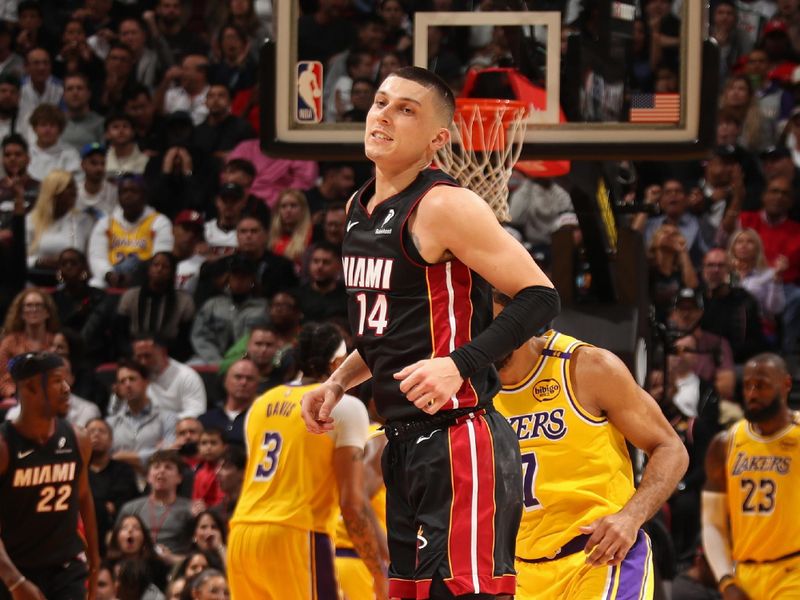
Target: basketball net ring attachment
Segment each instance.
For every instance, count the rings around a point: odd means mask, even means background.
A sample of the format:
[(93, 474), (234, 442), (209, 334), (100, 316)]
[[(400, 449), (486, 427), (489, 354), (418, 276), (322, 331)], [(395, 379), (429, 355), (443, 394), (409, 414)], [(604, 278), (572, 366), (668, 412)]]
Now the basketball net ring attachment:
[(508, 183), (522, 150), (527, 123), (525, 118), (528, 111), (528, 105), (520, 100), (457, 98), (455, 115), (449, 142), (439, 150), (434, 159), (438, 167), (458, 181), (462, 185), (482, 197), (490, 206), (501, 223), (509, 221), (508, 198)]

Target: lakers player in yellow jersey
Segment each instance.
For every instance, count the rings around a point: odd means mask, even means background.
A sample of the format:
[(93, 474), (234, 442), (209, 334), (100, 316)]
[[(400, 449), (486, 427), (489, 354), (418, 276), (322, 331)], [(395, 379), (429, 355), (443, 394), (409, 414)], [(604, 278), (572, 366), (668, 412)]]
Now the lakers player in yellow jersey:
[[(516, 544), (517, 600), (596, 599), (600, 600), (653, 598), (652, 560), (649, 540), (640, 527), (664, 504), (686, 470), (688, 459), (686, 451), (653, 399), (636, 384), (625, 365), (609, 351), (589, 345), (552, 329), (541, 337), (535, 337), (497, 364), (503, 388), (495, 399), (495, 406), (507, 418), (518, 437), (521, 448), (524, 491), (524, 510)], [(634, 487), (632, 464), (626, 446), (626, 439), (650, 457), (638, 489)], [(508, 298), (495, 292), (495, 312), (499, 311)]]
[(325, 379), (345, 355), (343, 339), (335, 326), (310, 324), (304, 327), (298, 338), (297, 361), (303, 376), (298, 384), (278, 386), (255, 400), (247, 415), (245, 429), (248, 458), (242, 489), (230, 526), (227, 560), (232, 600), (337, 600), (338, 594), (334, 571), (333, 537), (340, 509), (354, 547), (373, 575), (378, 598), (385, 598), (388, 585), (384, 573), (388, 553), (364, 488), (362, 458), (368, 431), (368, 418), (365, 406), (356, 398), (346, 395), (337, 407), (336, 427), (329, 434), (318, 436), (307, 432), (300, 413), (302, 395)]
[[(336, 532), (336, 558), (335, 562), (338, 581), (345, 600), (372, 600), (374, 596), (374, 580), (366, 564), (360, 558), (351, 541), (343, 518), (340, 518)], [(380, 425), (373, 423), (370, 427), (370, 432), (364, 454), (364, 475), (366, 494), (371, 500), (371, 504), (383, 532), (386, 530), (386, 489), (382, 479), (381, 457), (387, 442), (386, 437)]]
[(761, 354), (746, 362), (743, 373), (744, 419), (717, 435), (710, 444), (706, 459), (706, 482), (703, 494), (703, 541), (706, 557), (719, 583), (724, 600), (800, 600), (800, 519), (797, 514), (800, 503), (800, 413), (789, 410), (787, 402), (792, 381), (784, 360), (775, 354)]

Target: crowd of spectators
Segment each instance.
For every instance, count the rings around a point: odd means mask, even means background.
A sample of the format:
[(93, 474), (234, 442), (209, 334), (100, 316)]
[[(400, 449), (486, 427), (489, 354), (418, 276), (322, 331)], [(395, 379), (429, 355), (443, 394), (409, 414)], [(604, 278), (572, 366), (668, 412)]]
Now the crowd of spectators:
[[(0, 346), (0, 401), (8, 419), (15, 415), (14, 385), (5, 369), (10, 356), (50, 348), (69, 361), (73, 389), (69, 419), (87, 428), (92, 444), (91, 485), (95, 496), (104, 560), (97, 598), (209, 598), (225, 585), (225, 526), (235, 505), (245, 464), (243, 418), (255, 396), (297, 375), (291, 350), (303, 321), (329, 320), (348, 336), (340, 251), (345, 229), (345, 201), (370, 172), (364, 164), (281, 159), (264, 155), (259, 147), (258, 50), (264, 37), (273, 34), (269, 0), (184, 1), (174, 0), (8, 0), (0, 6), (0, 193), (0, 314), (5, 315)], [(647, 386), (685, 440), (693, 462), (663, 517), (653, 523), (677, 558), (663, 560), (662, 576), (672, 580), (677, 565), (687, 569), (676, 581), (702, 585), (702, 558), (697, 556), (704, 449), (713, 433), (741, 416), (737, 383), (742, 362), (768, 348), (792, 356), (800, 352), (800, 97), (800, 10), (797, 2), (715, 0), (711, 8), (711, 31), (722, 51), (717, 148), (707, 160), (637, 164), (638, 188), (630, 192), (644, 211), (621, 223), (642, 234), (648, 252), (650, 301), (665, 360), (649, 374)], [(491, 10), (493, 2), (300, 0), (298, 57), (325, 63), (324, 112), (326, 121), (363, 121), (380, 81), (410, 60), (414, 10)], [(568, 229), (576, 246), (583, 242), (566, 182), (516, 173), (511, 182), (509, 230), (547, 265), (552, 235)], [(630, 91), (676, 91), (680, 2), (643, 0), (635, 20), (627, 85)], [(511, 52), (500, 27), (434, 28), (429, 29), (429, 66), (458, 90), (468, 68), (503, 64)], [(530, 8), (562, 8), (565, 35), (592, 36), (592, 2), (530, 2)]]

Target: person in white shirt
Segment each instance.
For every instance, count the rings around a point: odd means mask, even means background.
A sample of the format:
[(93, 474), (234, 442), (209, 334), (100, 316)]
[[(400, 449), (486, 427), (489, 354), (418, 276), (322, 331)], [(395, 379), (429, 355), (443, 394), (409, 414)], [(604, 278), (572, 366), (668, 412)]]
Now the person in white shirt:
[(176, 275), (175, 288), (193, 295), (197, 287), (201, 267), (206, 260), (206, 256), (200, 252), (200, 248), (204, 241), (204, 228), (205, 224), (202, 216), (199, 212), (187, 209), (182, 211), (176, 216), (173, 226), (174, 245), (172, 253), (178, 260)]
[[(191, 115), (194, 126), (200, 125), (208, 117), (208, 108), (206, 104), (206, 96), (209, 89), (208, 80), (209, 61), (207, 57), (199, 54), (189, 54), (183, 60), (180, 66), (171, 67), (166, 73), (156, 93), (156, 105), (162, 107), (163, 114), (168, 114), (179, 111), (186, 111)], [(174, 82), (178, 82), (180, 84), (167, 88)], [(164, 99), (160, 103), (159, 99)]]
[(148, 395), (153, 403), (163, 410), (168, 410), (177, 414), (179, 418), (196, 417), (206, 412), (207, 406), (206, 390), (199, 374), (192, 368), (169, 357), (166, 347), (156, 334), (141, 334), (132, 342), (132, 353), (134, 361), (146, 367), (150, 373)]
[(22, 83), (18, 119), (22, 122), (27, 123), (30, 116), (38, 105), (46, 103), (58, 106), (62, 102), (64, 88), (61, 80), (52, 76), (52, 62), (49, 54), (44, 48), (33, 48), (26, 54), (26, 71), (29, 75), (24, 78)]
[(54, 272), (57, 268), (59, 255), (64, 249), (73, 248), (85, 253), (93, 222), (90, 217), (75, 208), (77, 189), (74, 179), (70, 173), (62, 170), (53, 170), (42, 181), (36, 204), (26, 219), (26, 239), (28, 250), (28, 266)]
[(90, 215), (94, 222), (107, 215), (111, 214), (118, 205), (117, 194), (117, 187), (106, 180), (106, 147), (98, 143), (88, 143), (81, 150), (81, 167), (84, 174), (84, 181), (78, 188), (77, 209)]
[(215, 201), (217, 212), (217, 218), (207, 222), (205, 226), (205, 239), (209, 247), (209, 252), (215, 256), (221, 256), (233, 253), (238, 247), (238, 243), (236, 231), (237, 225), (243, 214), (247, 204), (247, 198), (244, 188), (235, 183), (225, 183), (221, 187)]
[(109, 215), (101, 218), (93, 228), (88, 245), (88, 255), (93, 277), (90, 283), (93, 287), (104, 288), (108, 286), (117, 287), (126, 287), (130, 285), (133, 277), (143, 261), (147, 260), (160, 251), (170, 252), (174, 243), (171, 223), (168, 218), (146, 205), (144, 182), (140, 176), (128, 174), (118, 180), (118, 207)]
[(50, 172), (57, 169), (68, 171), (77, 179), (82, 180), (82, 174), (78, 152), (73, 148), (61, 142), (60, 137), (64, 130), (66, 123), (65, 115), (55, 106), (50, 104), (42, 104), (35, 108), (29, 119), (29, 123), (34, 135), (35, 140), (30, 146), (30, 163), (28, 167), (29, 174), (34, 178), (41, 181)]
[(111, 113), (106, 119), (105, 126), (106, 137), (109, 147), (106, 157), (106, 172), (114, 179), (125, 173), (143, 174), (150, 158), (140, 150), (135, 140), (134, 123), (130, 116), (121, 112)]

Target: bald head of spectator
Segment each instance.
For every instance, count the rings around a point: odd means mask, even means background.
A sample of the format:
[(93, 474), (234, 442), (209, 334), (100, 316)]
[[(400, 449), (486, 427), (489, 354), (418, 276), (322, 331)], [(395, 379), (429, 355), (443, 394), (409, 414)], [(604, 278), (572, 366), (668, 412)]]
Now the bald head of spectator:
[(235, 411), (246, 410), (256, 397), (259, 379), (259, 371), (255, 364), (252, 360), (246, 358), (237, 361), (229, 368), (226, 374), (224, 384), (227, 395), (225, 405), (226, 410)]
[(779, 221), (787, 217), (792, 204), (792, 185), (791, 180), (786, 177), (778, 176), (768, 180), (766, 187), (762, 195), (762, 206), (768, 219), (772, 221)]

